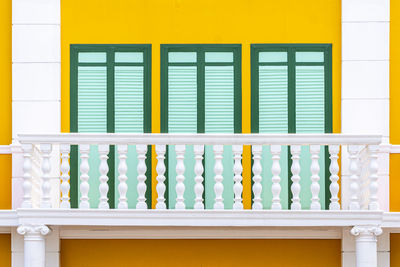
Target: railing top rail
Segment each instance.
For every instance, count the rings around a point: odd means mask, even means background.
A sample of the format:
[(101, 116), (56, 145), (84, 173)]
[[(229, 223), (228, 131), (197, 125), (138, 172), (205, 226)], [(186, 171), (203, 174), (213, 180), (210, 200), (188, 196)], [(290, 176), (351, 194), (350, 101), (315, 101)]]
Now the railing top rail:
[(381, 143), (381, 135), (375, 135), (336, 134), (177, 134), (165, 133), (161, 134), (153, 133), (139, 134), (117, 133), (65, 133), (47, 134), (19, 134), (18, 139), (20, 143), (38, 143), (69, 144), (73, 145), (86, 144), (110, 144), (114, 145), (123, 144), (165, 144), (169, 145), (186, 144), (200, 144), (213, 145), (217, 144), (234, 145), (271, 145), (275, 144), (284, 145), (307, 145), (311, 144), (322, 145), (340, 144), (345, 145), (376, 145)]

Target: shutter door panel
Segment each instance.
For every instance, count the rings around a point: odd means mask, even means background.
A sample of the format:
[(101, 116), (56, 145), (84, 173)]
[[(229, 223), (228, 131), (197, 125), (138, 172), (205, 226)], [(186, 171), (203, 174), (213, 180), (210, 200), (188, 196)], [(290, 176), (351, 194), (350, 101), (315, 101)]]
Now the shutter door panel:
[[(287, 66), (259, 66), (259, 133), (288, 133), (288, 70)], [(261, 195), (264, 208), (270, 209), (272, 202), (271, 180), (272, 176), (271, 167), (272, 169), (272, 156), (270, 152), (270, 146), (263, 146), (262, 155), (262, 184), (263, 190)], [(288, 207), (288, 153), (288, 146), (282, 146), (280, 163), (281, 167), (281, 186), (282, 190), (280, 196), (283, 210)], [(279, 55), (285, 58), (287, 53), (283, 52)], [(276, 53), (270, 53), (275, 55)]]
[(287, 66), (260, 66), (259, 69), (259, 133), (288, 133), (288, 73)]
[[(107, 71), (105, 66), (78, 66), (78, 132), (82, 133), (89, 132), (98, 132), (103, 133), (107, 132)], [(100, 183), (98, 178), (100, 175), (98, 168), (100, 163), (98, 149), (97, 145), (90, 145), (89, 162), (90, 166), (89, 175), (90, 179), (89, 180), (90, 189), (88, 195), (91, 208), (97, 208), (100, 195), (98, 189)], [(80, 157), (78, 160), (78, 166), (80, 166)], [(79, 189), (78, 200), (81, 196)], [(80, 173), (78, 168), (78, 177), (79, 179)], [(78, 179), (78, 184), (80, 183)]]
[[(168, 133), (197, 133), (197, 66), (169, 66), (168, 71)], [(191, 209), (194, 207), (194, 187), (195, 183), (193, 177), (195, 177), (194, 168), (195, 161), (194, 158), (193, 146), (187, 144), (184, 161), (185, 165), (185, 182), (185, 191), (184, 195), (186, 208)], [(171, 145), (168, 148), (168, 181), (169, 193), (168, 200), (169, 208), (174, 209), (176, 201), (176, 193), (175, 189), (176, 183), (176, 159), (175, 146)]]
[[(324, 105), (325, 91), (324, 70), (324, 66), (296, 66), (296, 133), (325, 133), (325, 114)], [(311, 163), (311, 155), (308, 147), (303, 146), (302, 148), (300, 166), (301, 164), (301, 170), (300, 175), (302, 179), (302, 190), (300, 196), (302, 200), (302, 205), (303, 209), (309, 209), (310, 207), (312, 194), (311, 193), (311, 173), (310, 169)], [(325, 208), (325, 147), (321, 146), (320, 158), (319, 160), (320, 170), (319, 174), (320, 178), (319, 185), (320, 183), (320, 199), (321, 207)]]
[(120, 133), (126, 132), (131, 133), (143, 133), (144, 100), (144, 75), (142, 66), (115, 66), (115, 132)]
[(168, 133), (197, 133), (197, 66), (169, 66), (168, 71)]
[(107, 74), (106, 67), (101, 66), (92, 67), (80, 66), (78, 69), (78, 132), (84, 133), (85, 132), (94, 132), (103, 133), (107, 132), (107, 109), (106, 111), (107, 103)]
[[(143, 66), (115, 66), (115, 84), (114, 88), (115, 92), (115, 133), (121, 133), (125, 132), (130, 133), (143, 133), (144, 117), (144, 75)], [(128, 145), (127, 164), (128, 168), (127, 173), (128, 180), (127, 181), (128, 189), (127, 193), (128, 207), (134, 209), (136, 206), (138, 194), (137, 193), (137, 169), (136, 167), (138, 163), (137, 154), (135, 145)], [(119, 162), (117, 148), (115, 150), (115, 177), (118, 177), (118, 166)], [(116, 207), (119, 200), (118, 181), (116, 181), (115, 192)], [(122, 54), (134, 54), (132, 53), (119, 53)]]
[(296, 69), (296, 133), (324, 133), (325, 129), (324, 95), (325, 93), (324, 68), (323, 66), (297, 66)]
[[(233, 66), (205, 66), (205, 133), (234, 133), (234, 71)], [(223, 173), (224, 181), (223, 179), (224, 190), (223, 194), (224, 204), (226, 209), (232, 209), (233, 205), (233, 155), (231, 146), (224, 146), (223, 158), (222, 162), (224, 167)], [(207, 200), (206, 205), (206, 209), (213, 209), (215, 196), (214, 189), (214, 155), (212, 146), (205, 146), (205, 196)]]

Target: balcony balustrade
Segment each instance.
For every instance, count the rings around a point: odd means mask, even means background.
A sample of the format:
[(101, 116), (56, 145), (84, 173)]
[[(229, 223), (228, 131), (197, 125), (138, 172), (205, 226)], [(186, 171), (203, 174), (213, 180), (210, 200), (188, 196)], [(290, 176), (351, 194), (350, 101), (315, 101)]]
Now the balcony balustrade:
[[(117, 160), (115, 183), (119, 197), (114, 209), (123, 210), (129, 209), (142, 210), (150, 209), (146, 197), (146, 180), (152, 177), (146, 177), (147, 168), (146, 159), (148, 150), (155, 145), (156, 159), (157, 201), (154, 206), (156, 210), (188, 210), (187, 201), (193, 203), (192, 210), (227, 210), (222, 193), (227, 189), (223, 182), (227, 180), (232, 180), (232, 210), (238, 211), (243, 210), (242, 158), (244, 146), (251, 146), (252, 162), (248, 167), (252, 168), (252, 210), (282, 210), (282, 180), (280, 174), (284, 168), (288, 174), (290, 184), (288, 192), (291, 196), (286, 208), (292, 212), (304, 209), (303, 202), (308, 201), (309, 205), (307, 209), (316, 211), (326, 209), (321, 205), (320, 192), (320, 174), (329, 168), (329, 188), (329, 202), (326, 206), (329, 211), (352, 210), (379, 210), (378, 189), (378, 155), (380, 136), (333, 134), (104, 134), (66, 133), (64, 134), (20, 134), (19, 139), (23, 152), (23, 200), (21, 208), (64, 209), (71, 209), (70, 198), (70, 173), (77, 170), (71, 169), (70, 162), (71, 146), (77, 146), (79, 161), (79, 190), (78, 209), (83, 210), (94, 209), (105, 210), (110, 209), (108, 195), (109, 191), (108, 180), (110, 147), (115, 148)], [(212, 151), (213, 177), (213, 199), (204, 199), (204, 169), (205, 147)], [(167, 183), (174, 179), (176, 200), (173, 206), (166, 204)], [(185, 199), (185, 184), (187, 180), (192, 180), (194, 194), (192, 199)], [(136, 166), (127, 163), (128, 158), (128, 149), (131, 145), (136, 151)], [(127, 192), (134, 190), (137, 196), (135, 207), (129, 207)], [(50, 174), (52, 169), (59, 173), (59, 188), (50, 182)], [(90, 192), (96, 192), (99, 197), (97, 206), (90, 205)], [(188, 155), (194, 159), (193, 172), (189, 172), (185, 163)], [(97, 145), (97, 165), (91, 162), (90, 154)], [(301, 190), (310, 190), (312, 199), (301, 199)], [(303, 147), (308, 147), (307, 161), (300, 163), (304, 153), (301, 152)], [(232, 158), (227, 161), (224, 152), (228, 145), (231, 149)], [(263, 171), (265, 161), (270, 161), (270, 176)], [(165, 162), (168, 156), (175, 155), (174, 166)], [(328, 158), (326, 166), (320, 166), (321, 154)], [(310, 189), (302, 188), (301, 183), (309, 179)], [(136, 179), (136, 189), (128, 186), (130, 179)], [(308, 168), (311, 175), (301, 176), (302, 168)], [(89, 173), (92, 168), (98, 169), (99, 175), (95, 177)], [(287, 166), (282, 166), (281, 157), (289, 157)], [(136, 171), (136, 176), (129, 176), (127, 171), (133, 167)], [(169, 168), (175, 168), (175, 178), (167, 174)], [(231, 176), (224, 176), (225, 168), (231, 168)], [(99, 187), (90, 186), (94, 178), (98, 180)], [(270, 198), (269, 208), (264, 203), (263, 198)], [(270, 188), (265, 188), (265, 179), (270, 181)], [(186, 148), (191, 147), (193, 153), (185, 153)], [(340, 170), (340, 160), (347, 169)], [(205, 202), (212, 203), (211, 209), (205, 206)], [(53, 161), (52, 157), (59, 157), (62, 161)], [(52, 199), (54, 195), (59, 196), (55, 203)], [(168, 150), (175, 150), (174, 154), (168, 154)], [(283, 153), (284, 147), (291, 152)], [(51, 162), (61, 162), (59, 166)], [(266, 148), (268, 153), (262, 153)], [(324, 155), (321, 150), (327, 150)], [(304, 167), (304, 162), (310, 163)]]

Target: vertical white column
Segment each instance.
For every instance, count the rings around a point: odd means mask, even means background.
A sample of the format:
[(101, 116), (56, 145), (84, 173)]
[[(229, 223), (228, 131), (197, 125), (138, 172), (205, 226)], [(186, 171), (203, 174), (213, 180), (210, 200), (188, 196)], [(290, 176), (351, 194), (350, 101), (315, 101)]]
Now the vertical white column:
[(108, 198), (107, 193), (108, 195), (109, 188), (108, 183), (107, 183), (109, 179), (107, 175), (109, 170), (108, 164), (107, 159), (108, 161), (109, 145), (107, 144), (100, 144), (99, 146), (98, 144), (98, 149), (100, 156), (100, 162), (99, 169), (100, 175), (99, 179), (100, 183), (99, 187), (100, 197), (100, 201), (98, 207), (100, 209), (109, 209)]
[[(61, 109), (60, 100), (61, 90), (60, 21), (60, 0), (12, 0), (12, 132), (13, 144), (17, 146), (16, 134), (34, 132), (44, 132), (59, 133), (61, 124)], [(13, 208), (19, 208), (23, 194), (22, 157), (13, 153), (13, 167), (12, 182)], [(51, 196), (52, 206), (57, 207), (59, 203), (60, 155), (57, 147), (53, 147), (53, 152), (49, 158), (52, 166), (50, 174)], [(13, 262), (19, 262), (21, 254), (13, 252)], [(50, 266), (58, 266), (58, 261), (53, 261)], [(11, 240), (15, 241), (16, 235), (13, 235)]]
[(281, 210), (282, 208), (280, 197), (281, 188), (280, 181), (281, 181), (280, 174), (281, 170), (280, 163), (281, 145), (271, 145), (271, 147), (272, 161), (273, 161), (271, 169), (272, 175), (272, 189), (271, 187), (272, 195), (272, 202), (271, 209), (274, 210)]
[(143, 144), (136, 145), (136, 147), (138, 160), (137, 173), (138, 173), (137, 178), (138, 182), (137, 186), (138, 196), (138, 201), (136, 205), (136, 209), (147, 209), (146, 199), (145, 195), (147, 188), (147, 187), (145, 182), (147, 178), (146, 175), (147, 167), (145, 162), (146, 158), (147, 149), (147, 145)]
[(194, 169), (195, 175), (195, 185), (194, 190), (196, 195), (195, 200), (194, 209), (200, 209), (200, 210), (204, 209), (203, 196), (204, 189), (203, 182), (204, 179), (202, 175), (204, 171), (203, 163), (204, 145), (194, 145), (194, 147), (195, 161), (196, 161)]
[(51, 168), (50, 159), (50, 154), (52, 150), (52, 145), (50, 144), (40, 144), (40, 149), (42, 157), (42, 167), (41, 165), (42, 173), (42, 191), (40, 207), (43, 208), (51, 208), (51, 203), (50, 190), (51, 192), (50, 175)]
[(223, 166), (222, 162), (223, 156), (222, 157), (223, 151), (223, 145), (214, 145), (213, 147), (215, 163), (214, 166), (214, 171), (215, 175), (214, 177), (215, 185), (214, 183), (215, 200), (213, 208), (216, 209), (220, 210), (224, 209), (223, 197), (223, 193), (224, 187), (222, 181), (223, 183)]
[(329, 185), (331, 196), (329, 206), (330, 211), (331, 210), (340, 210), (340, 207), (338, 193), (340, 188), (338, 183), (339, 177), (338, 175), (339, 171), (338, 159), (339, 157), (338, 155), (340, 150), (340, 146), (338, 145), (329, 145), (329, 151), (330, 157), (329, 157), (331, 161), (329, 169), (331, 174), (330, 177), (331, 184)]
[(89, 198), (88, 194), (90, 189), (90, 186), (88, 182), (89, 180), (89, 168), (90, 170), (89, 159), (90, 145), (86, 144), (83, 144), (79, 146), (81, 162), (80, 165), (80, 190), (81, 194), (79, 206), (80, 209), (89, 209), (90, 207)]
[(31, 159), (33, 147), (32, 144), (23, 144), (22, 147), (24, 160), (23, 161), (23, 176), (24, 180), (23, 185), (23, 197), (22, 208), (31, 208), (32, 206), (32, 199), (31, 195), (32, 187), (32, 183), (31, 178), (32, 180), (31, 170), (32, 166)]
[(234, 154), (234, 188), (233, 187), (234, 193), (234, 200), (233, 209), (236, 210), (241, 210), (243, 209), (242, 196), (243, 189), (242, 180), (243, 180), (242, 175), (243, 167), (241, 162), (242, 158), (243, 146), (241, 145), (232, 145), (232, 150)]
[(177, 145), (175, 146), (176, 158), (176, 185), (175, 187), (177, 198), (176, 197), (175, 209), (185, 209), (184, 194), (185, 190), (185, 186), (184, 182), (185, 178), (184, 173), (185, 172), (184, 157), (186, 146), (184, 145)]
[(312, 181), (311, 187), (311, 191), (312, 195), (310, 209), (313, 210), (320, 210), (321, 206), (319, 196), (320, 189), (319, 180), (320, 180), (319, 173), (320, 169), (319, 164), (319, 159), (320, 145), (310, 145), (311, 161), (310, 172), (311, 170), (311, 183)]
[[(342, 125), (341, 129), (343, 133), (364, 134), (383, 134), (383, 144), (389, 144), (389, 34), (390, 12), (390, 0), (342, 0), (342, 76), (341, 111)], [(379, 153), (379, 186), (378, 195), (380, 208), (387, 211), (389, 207), (389, 153)], [(349, 164), (343, 156), (342, 161), (342, 183), (348, 183), (349, 174), (345, 167)]]
[(157, 164), (156, 168), (157, 174), (157, 184), (156, 188), (157, 194), (157, 200), (156, 209), (166, 209), (165, 196), (166, 187), (165, 182), (166, 178), (164, 174), (165, 174), (166, 169), (165, 162), (164, 164), (166, 149), (166, 145), (156, 145), (155, 150), (156, 150), (157, 158)]
[(60, 147), (61, 156), (62, 160), (61, 165), (61, 180), (62, 182), (60, 187), (61, 189), (61, 200), (60, 207), (63, 208), (70, 208), (70, 200), (69, 196), (70, 186), (69, 181), (70, 177), (69, 174), (70, 166), (69, 161), (70, 145), (68, 144), (61, 144)]
[(252, 209), (255, 210), (262, 210), (263, 208), (261, 195), (262, 191), (262, 183), (261, 185), (262, 178), (261, 174), (262, 170), (261, 160), (262, 146), (260, 145), (253, 145), (252, 147), (253, 161), (253, 166), (252, 170), (254, 175), (253, 178), (253, 187), (252, 187), (254, 198), (253, 197), (253, 202)]
[(355, 236), (356, 245), (356, 267), (378, 267), (377, 254), (377, 236), (383, 233), (381, 227), (371, 226), (356, 226), (351, 229), (351, 234)]
[(128, 206), (126, 194), (128, 190), (128, 187), (126, 182), (128, 178), (126, 174), (128, 169), (126, 162), (128, 149), (128, 145), (124, 144), (122, 145), (118, 145), (117, 148), (119, 161), (118, 170), (119, 174), (118, 178), (119, 182), (118, 187), (119, 194), (119, 198), (118, 209), (128, 209)]
[(45, 257), (46, 253), (45, 244), (45, 240), (44, 236), (49, 234), (50, 230), (47, 226), (43, 225), (22, 225), (17, 228), (17, 231), (19, 234), (24, 236), (24, 267), (45, 267)]
[(291, 187), (292, 197), (291, 210), (301, 210), (300, 193), (301, 189), (300, 180), (301, 179), (300, 174), (301, 167), (300, 166), (300, 158), (301, 146), (299, 145), (293, 145), (289, 147), (292, 155), (291, 160), (292, 158), (292, 164), (291, 169), (292, 175), (291, 179), (292, 183)]

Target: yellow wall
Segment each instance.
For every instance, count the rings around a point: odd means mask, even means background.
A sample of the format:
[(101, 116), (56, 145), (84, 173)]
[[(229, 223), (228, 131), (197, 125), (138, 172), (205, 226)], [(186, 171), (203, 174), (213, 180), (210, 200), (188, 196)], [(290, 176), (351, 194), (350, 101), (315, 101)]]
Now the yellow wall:
[[(160, 44), (167, 43), (242, 43), (242, 57), (243, 133), (250, 133), (250, 43), (333, 43), (333, 132), (340, 132), (340, 109), (341, 11), (340, 0), (250, 0), (246, 1), (236, 0), (206, 0), (202, 1), (184, 0), (112, 0), (61, 0), (62, 98), (62, 132), (69, 132), (69, 44), (146, 43), (152, 44), (152, 130), (156, 133), (160, 131)], [(243, 194), (245, 207), (250, 208), (250, 151), (247, 146), (244, 153), (244, 190)], [(153, 176), (153, 192), (155, 192), (155, 180)], [(153, 203), (156, 197), (154, 193)]]
[(11, 267), (11, 235), (7, 234), (0, 234), (0, 266), (3, 267)]
[[(223, 267), (241, 267), (246, 266), (259, 267), (263, 266), (296, 267), (322, 266), (327, 267), (341, 267), (341, 245), (340, 240), (61, 240), (61, 267), (95, 267), (104, 266), (123, 267), (130, 266), (134, 267), (139, 266), (186, 267), (210, 267), (214, 266)], [(290, 257), (287, 255), (290, 250)], [(312, 257), (309, 256), (312, 250)]]
[[(1, 124), (0, 131), (0, 145), (9, 145), (11, 142), (11, 134), (12, 136), (11, 127), (11, 4), (12, 0), (2, 0), (0, 3), (0, 120)], [(0, 155), (0, 209), (11, 209), (11, 155)]]
[[(400, 69), (400, 53), (399, 49), (400, 43), (400, 1), (391, 1), (390, 14), (391, 19), (390, 26), (390, 144), (400, 144), (400, 79), (399, 75)], [(400, 154), (391, 154), (390, 159), (390, 211), (400, 211), (400, 194), (398, 193), (400, 189)]]

